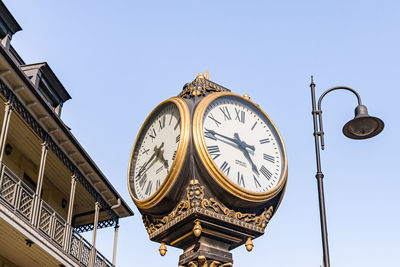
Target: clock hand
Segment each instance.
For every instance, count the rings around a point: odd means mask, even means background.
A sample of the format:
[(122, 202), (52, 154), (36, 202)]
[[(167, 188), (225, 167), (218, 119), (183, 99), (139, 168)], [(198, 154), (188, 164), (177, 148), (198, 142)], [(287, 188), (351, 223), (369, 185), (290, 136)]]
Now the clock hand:
[(164, 151), (162, 150), (160, 150), (158, 156), (157, 154), (157, 159), (162, 162), (164, 166), (167, 170), (168, 172), (168, 168), (169, 166), (168, 162), (164, 157)]
[(152, 161), (151, 161), (150, 165), (144, 170), (141, 171), (143, 172), (139, 172), (137, 178), (138, 176), (137, 180), (138, 179), (145, 173), (154, 165), (156, 161), (154, 160)]
[(239, 148), (243, 153), (246, 159), (248, 160), (252, 167), (253, 172), (255, 172), (258, 176), (259, 174), (258, 170), (256, 166), (252, 160), (250, 156), (248, 151), (247, 151), (246, 147), (249, 148), (254, 151), (255, 150), (254, 146), (251, 146), (240, 140), (238, 133), (235, 133), (234, 136), (236, 140), (240, 143), (239, 146)]
[[(158, 149), (156, 145), (154, 148), (154, 151), (152, 155), (148, 161), (142, 166), (138, 172), (138, 177), (140, 177), (143, 172), (147, 172), (147, 171), (154, 163), (154, 161), (153, 161), (158, 155), (161, 149), (164, 145), (164, 143), (162, 143)], [(148, 167), (146, 169), (146, 166), (151, 162), (153, 163)]]
[(235, 138), (231, 138), (229, 137), (216, 132), (214, 130), (206, 129), (204, 129), (208, 132), (206, 133), (212, 135), (215, 139), (216, 140), (215, 136), (219, 136), (224, 138), (234, 143), (240, 147), (244, 148), (248, 148), (253, 151), (255, 151), (255, 147), (247, 144), (239, 139), (238, 135), (236, 132), (234, 135)]
[(145, 169), (146, 169), (146, 172), (148, 168), (147, 169), (146, 168), (148, 164), (151, 162), (152, 162), (156, 155), (155, 154), (154, 152), (153, 154), (147, 162), (139, 169), (138, 173), (138, 177), (140, 177), (142, 173), (143, 173)]
[(215, 136), (219, 136), (224, 138), (234, 143), (239, 146), (240, 146), (240, 140), (234, 139), (218, 133), (212, 130), (206, 129), (204, 130), (206, 130), (208, 134), (212, 135), (215, 139), (216, 140)]
[(248, 148), (253, 151), (255, 151), (255, 147), (244, 142), (240, 140), (238, 133), (234, 133), (234, 138), (231, 138), (224, 135), (218, 133), (212, 130), (206, 129), (205, 129), (208, 133), (215, 137), (215, 136), (219, 136), (224, 138), (236, 144), (238, 149), (242, 151), (244, 155), (251, 165), (252, 167), (252, 169), (258, 176), (259, 174), (258, 170), (256, 166), (253, 162), (246, 148)]
[(243, 141), (240, 140), (238, 133), (234, 133), (234, 137), (236, 141), (237, 140), (239, 146), (244, 148), (248, 148), (253, 151), (255, 151), (255, 147), (251, 145), (249, 145)]
[(259, 174), (258, 170), (256, 166), (253, 162), (250, 156), (248, 151), (244, 149), (245, 150), (242, 150), (243, 153), (246, 158), (252, 166), (252, 168), (253, 172), (255, 172), (258, 176)]

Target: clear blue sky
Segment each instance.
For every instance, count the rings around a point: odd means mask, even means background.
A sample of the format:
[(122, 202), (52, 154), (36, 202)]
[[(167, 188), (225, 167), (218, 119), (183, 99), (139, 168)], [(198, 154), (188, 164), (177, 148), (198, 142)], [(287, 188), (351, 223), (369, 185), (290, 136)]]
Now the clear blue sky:
[[(400, 250), (399, 209), (400, 200), (399, 157), (399, 127), (400, 27), (400, 5), (398, 1), (153, 1), (99, 1), (3, 0), (24, 30), (14, 36), (12, 43), (27, 63), (47, 61), (73, 97), (64, 107), (62, 118), (116, 188), (136, 212), (135, 216), (121, 221), (117, 260), (118, 266), (176, 266), (181, 251), (170, 247), (165, 258), (158, 255), (159, 244), (149, 241), (139, 213), (130, 199), (126, 185), (126, 176), (130, 151), (138, 131), (147, 114), (160, 102), (179, 93), (184, 83), (192, 81), (198, 73), (209, 69), (211, 79), (239, 94), (248, 93), (270, 116), (281, 131), (288, 151), (289, 167), (289, 181), (286, 193), (280, 208), (266, 230), (266, 234), (254, 241), (255, 247), (250, 254), (243, 247), (233, 250), (235, 266), (318, 267), (322, 259), (316, 180), (309, 77), (314, 74), (318, 93), (333, 86), (344, 85), (357, 89), (372, 115), (380, 117), (385, 121), (385, 130), (380, 135), (368, 140), (356, 141), (345, 138), (341, 133), (342, 125), (352, 118), (356, 102), (354, 96), (346, 92), (337, 92), (327, 96), (323, 102), (326, 149), (322, 154), (322, 164), (325, 180), (328, 227), (332, 266), (353, 267), (399, 266), (398, 255)], [(99, 248), (108, 258), (112, 257), (112, 228), (99, 231)]]

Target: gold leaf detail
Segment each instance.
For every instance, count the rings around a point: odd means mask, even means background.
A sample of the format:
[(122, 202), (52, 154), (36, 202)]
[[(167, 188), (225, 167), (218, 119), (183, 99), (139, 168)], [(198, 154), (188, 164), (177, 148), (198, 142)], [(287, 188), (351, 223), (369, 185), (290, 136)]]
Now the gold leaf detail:
[(258, 217), (256, 213), (247, 213), (237, 212), (232, 209), (230, 209), (218, 201), (213, 198), (204, 198), (204, 186), (200, 185), (199, 180), (195, 179), (190, 181), (189, 185), (186, 189), (186, 199), (181, 201), (169, 214), (161, 218), (156, 218), (143, 214), (143, 222), (148, 233), (151, 234), (177, 217), (192, 208), (202, 207), (202, 209), (211, 211), (217, 214), (222, 214), (230, 218), (256, 226), (265, 229), (273, 214), (273, 205), (263, 211)]

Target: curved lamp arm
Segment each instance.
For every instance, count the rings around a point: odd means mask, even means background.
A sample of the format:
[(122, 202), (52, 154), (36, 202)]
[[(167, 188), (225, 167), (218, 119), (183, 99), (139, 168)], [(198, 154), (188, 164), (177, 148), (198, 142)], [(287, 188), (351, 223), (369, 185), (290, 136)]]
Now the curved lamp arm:
[(353, 89), (349, 87), (343, 86), (336, 86), (338, 87), (333, 87), (329, 89), (326, 90), (320, 97), (318, 101), (318, 109), (321, 110), (321, 102), (325, 95), (326, 95), (332, 91), (341, 89), (350, 91), (351, 92), (355, 95), (356, 95), (358, 101), (358, 105), (362, 105), (362, 103), (360, 95)]
[(323, 98), (329, 93), (333, 91), (341, 89), (342, 90), (346, 90), (351, 92), (357, 97), (358, 105), (362, 105), (362, 103), (360, 95), (353, 89), (349, 87), (343, 86), (336, 86), (338, 87), (333, 87), (331, 88), (326, 90), (320, 97), (318, 101), (318, 110), (315, 111), (319, 118), (319, 133), (321, 144), (321, 148), (323, 151), (325, 147), (324, 142), (324, 136), (322, 120), (322, 116), (321, 103)]

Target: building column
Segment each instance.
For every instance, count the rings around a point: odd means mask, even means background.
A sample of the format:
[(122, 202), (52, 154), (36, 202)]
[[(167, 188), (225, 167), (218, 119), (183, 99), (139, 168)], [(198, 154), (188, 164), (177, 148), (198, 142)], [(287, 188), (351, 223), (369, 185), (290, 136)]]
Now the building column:
[(43, 182), (45, 167), (48, 149), (48, 146), (46, 141), (41, 145), (42, 147), (41, 156), (38, 175), (38, 179), (36, 187), (36, 191), (34, 197), (33, 215), (32, 219), (32, 223), (34, 226), (38, 226), (39, 224), (40, 210), (40, 206), (41, 194)]
[(97, 234), (98, 220), (99, 216), (100, 206), (99, 202), (96, 202), (95, 205), (95, 212), (93, 228), (92, 246), (91, 257), (91, 264), (88, 265), (90, 266), (95, 266), (96, 256), (96, 242)]
[(0, 164), (4, 163), (3, 162), (3, 159), (4, 151), (6, 143), (7, 135), (9, 127), (10, 120), (12, 112), (12, 102), (9, 101), (5, 103), (5, 112), (2, 127), (0, 135)]
[(114, 267), (116, 262), (116, 258), (117, 242), (119, 226), (118, 221), (116, 221), (114, 236), (114, 242), (113, 253), (112, 264)]
[(67, 220), (65, 229), (64, 240), (64, 251), (68, 253), (69, 251), (70, 242), (72, 235), (72, 225), (71, 225), (73, 214), (73, 210), (74, 202), (76, 187), (77, 180), (75, 175), (71, 175), (71, 185), (69, 202)]
[(12, 103), (13, 102), (9, 101), (5, 103), (5, 113), (4, 115), (2, 127), (0, 135), (0, 194), (1, 192), (4, 174), (3, 156), (4, 154), (5, 147), (7, 136), (10, 121), (12, 112)]

